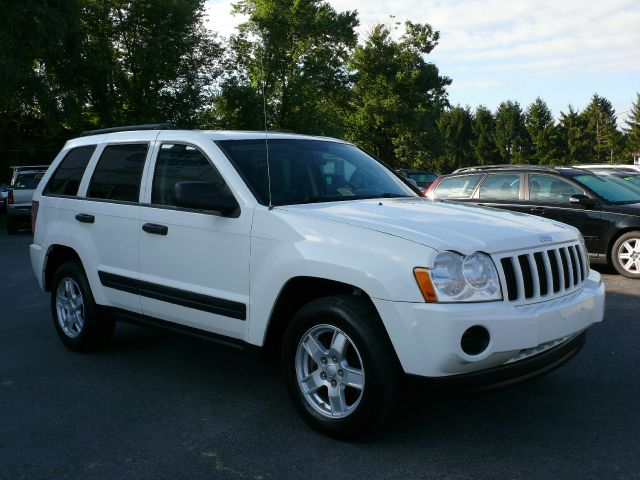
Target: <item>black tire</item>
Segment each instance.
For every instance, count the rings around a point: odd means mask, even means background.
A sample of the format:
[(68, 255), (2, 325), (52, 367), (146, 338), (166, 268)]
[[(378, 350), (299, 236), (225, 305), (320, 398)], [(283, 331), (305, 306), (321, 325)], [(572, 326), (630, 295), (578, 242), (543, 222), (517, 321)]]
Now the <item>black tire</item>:
[(636, 252), (637, 263), (630, 268), (631, 271), (627, 270), (621, 262), (619, 255), (621, 254), (629, 253), (625, 245), (634, 244), (634, 240), (636, 241), (635, 245), (640, 246), (640, 231), (632, 231), (624, 234), (619, 237), (614, 244), (610, 252), (612, 265), (618, 273), (628, 278), (635, 279), (640, 279), (640, 268), (637, 266), (640, 265), (640, 252)]
[[(58, 334), (65, 346), (71, 350), (86, 352), (94, 350), (107, 345), (112, 338), (115, 327), (114, 321), (101, 315), (97, 307), (82, 265), (77, 261), (70, 261), (61, 265), (55, 273), (52, 284), (51, 295), (51, 308), (54, 325)], [(65, 289), (66, 285), (71, 285), (74, 293), (80, 293), (83, 305), (77, 309), (75, 305), (61, 307), (58, 303), (59, 288)], [(82, 325), (78, 322), (71, 325), (62, 320), (66, 314), (74, 308), (82, 314)], [(74, 315), (68, 315), (67, 319)]]
[[(340, 439), (355, 439), (380, 428), (397, 408), (396, 400), (403, 384), (403, 374), (398, 360), (377, 312), (367, 298), (345, 295), (336, 295), (312, 301), (295, 314), (286, 332), (283, 344), (283, 363), (288, 391), (296, 408), (307, 423), (321, 433)], [(302, 391), (298, 381), (298, 372), (296, 365), (298, 350), (308, 333), (329, 326), (344, 333), (350, 342), (345, 359), (350, 355), (357, 360), (349, 360), (347, 367), (361, 363), (361, 368), (364, 373), (361, 391), (340, 383), (337, 388), (345, 393), (343, 399), (349, 392), (353, 398), (360, 395), (349, 413), (340, 418), (331, 418), (329, 413), (321, 413)], [(324, 382), (332, 381), (317, 390), (318, 394), (326, 392), (327, 397), (334, 381), (341, 382), (346, 378), (338, 378), (332, 359), (328, 360), (330, 365), (323, 368), (320, 363), (308, 360), (314, 371), (324, 376)], [(326, 368), (334, 368), (328, 378)], [(330, 407), (328, 398), (325, 406)]]
[(11, 235), (16, 234), (18, 231), (19, 222), (17, 218), (16, 217), (11, 215), (7, 215), (6, 220), (6, 229), (8, 234)]

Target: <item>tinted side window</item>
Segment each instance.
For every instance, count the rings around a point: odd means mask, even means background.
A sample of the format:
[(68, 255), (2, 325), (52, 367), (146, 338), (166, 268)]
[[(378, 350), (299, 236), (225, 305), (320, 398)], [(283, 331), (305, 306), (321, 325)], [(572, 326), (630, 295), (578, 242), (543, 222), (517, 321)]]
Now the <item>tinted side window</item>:
[(44, 190), (43, 194), (66, 195), (75, 196), (78, 192), (79, 186), (85, 170), (90, 159), (95, 150), (96, 146), (92, 145), (77, 148), (70, 150), (65, 156), (61, 162)]
[(93, 175), (87, 196), (91, 198), (138, 202), (142, 173), (148, 148), (148, 144), (124, 144), (120, 145), (107, 145), (101, 155)]
[(529, 174), (528, 187), (529, 185), (529, 195), (530, 201), (548, 203), (570, 203), (570, 197), (574, 194), (583, 194), (584, 192), (570, 183), (558, 177), (546, 175), (533, 174)]
[(482, 177), (482, 174), (477, 174), (475, 175), (469, 175), (445, 178), (438, 184), (434, 194), (434, 198), (469, 198), (472, 194), (476, 186)]
[(489, 174), (481, 186), (479, 192), (479, 199), (505, 200), (519, 200), (520, 178), (520, 174)]
[(213, 191), (218, 194), (227, 194), (231, 195), (222, 177), (201, 151), (194, 147), (180, 144), (162, 144), (158, 155), (153, 180), (152, 203), (158, 205), (175, 205), (174, 187), (176, 183), (186, 181), (199, 181), (208, 183)]

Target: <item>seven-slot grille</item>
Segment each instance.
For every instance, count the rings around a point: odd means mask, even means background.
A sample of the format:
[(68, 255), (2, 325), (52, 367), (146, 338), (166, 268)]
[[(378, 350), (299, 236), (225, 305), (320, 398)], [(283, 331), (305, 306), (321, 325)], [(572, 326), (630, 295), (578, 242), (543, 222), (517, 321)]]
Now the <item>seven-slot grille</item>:
[(573, 244), (550, 247), (546, 249), (538, 249), (524, 253), (514, 253), (498, 257), (503, 276), (503, 292), (506, 300), (513, 302), (530, 302), (540, 300), (545, 300), (564, 295), (577, 289), (585, 283), (588, 276), (588, 264), (586, 260), (586, 254), (580, 244)]

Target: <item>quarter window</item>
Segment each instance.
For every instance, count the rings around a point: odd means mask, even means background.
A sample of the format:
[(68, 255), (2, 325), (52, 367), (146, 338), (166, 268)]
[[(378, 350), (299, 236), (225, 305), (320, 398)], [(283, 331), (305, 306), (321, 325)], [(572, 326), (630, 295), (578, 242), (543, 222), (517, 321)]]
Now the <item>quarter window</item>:
[(519, 200), (520, 180), (520, 174), (489, 174), (486, 179), (480, 187), (479, 194), (479, 199), (492, 200)]
[(158, 205), (175, 206), (174, 186), (179, 182), (188, 181), (206, 182), (214, 193), (231, 195), (222, 177), (200, 150), (192, 146), (180, 144), (163, 144), (160, 149), (156, 163), (153, 181), (152, 203)]
[(434, 198), (469, 198), (472, 194), (476, 186), (482, 177), (482, 174), (477, 174), (475, 175), (470, 175), (445, 178), (438, 184), (434, 193)]
[(96, 148), (95, 144), (89, 146), (79, 147), (71, 150), (67, 153), (61, 162), (44, 190), (44, 194), (76, 196), (78, 192), (79, 186), (89, 161)]
[(529, 174), (528, 186), (529, 188), (529, 198), (531, 202), (554, 203), (570, 203), (570, 196), (576, 194), (583, 194), (583, 191), (565, 180), (555, 176), (534, 174)]
[(142, 174), (148, 148), (148, 144), (119, 144), (106, 146), (100, 157), (92, 178), (88, 193), (88, 197), (92, 198), (134, 202), (138, 202)]

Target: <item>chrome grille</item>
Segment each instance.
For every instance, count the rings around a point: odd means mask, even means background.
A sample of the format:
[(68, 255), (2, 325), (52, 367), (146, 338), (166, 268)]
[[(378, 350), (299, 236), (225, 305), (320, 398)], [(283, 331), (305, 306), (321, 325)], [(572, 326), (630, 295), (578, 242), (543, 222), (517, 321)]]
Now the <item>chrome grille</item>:
[(518, 303), (530, 303), (562, 296), (578, 289), (585, 283), (588, 275), (588, 266), (586, 254), (580, 244), (558, 245), (542, 249), (538, 248), (516, 253), (511, 252), (494, 256), (499, 269), (505, 300)]

